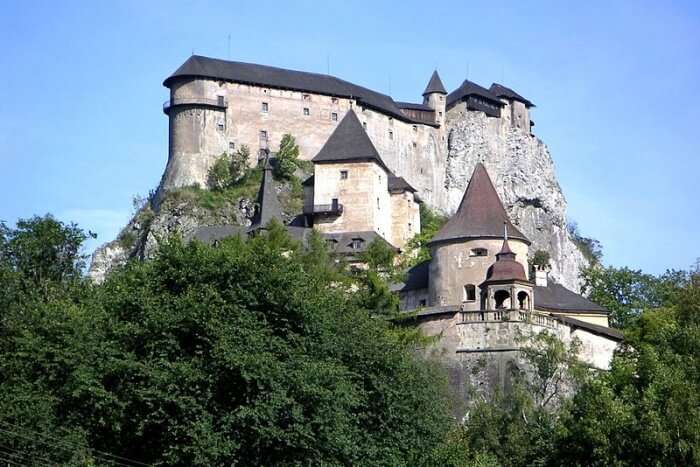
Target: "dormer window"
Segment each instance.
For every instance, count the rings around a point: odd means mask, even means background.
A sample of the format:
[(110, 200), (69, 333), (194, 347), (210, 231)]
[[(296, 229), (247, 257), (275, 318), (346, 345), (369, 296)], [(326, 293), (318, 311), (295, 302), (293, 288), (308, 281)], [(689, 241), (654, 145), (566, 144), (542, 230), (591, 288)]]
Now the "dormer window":
[(304, 94), (303, 93), (302, 98), (305, 101), (309, 101), (311, 100), (311, 96), (308, 94)]
[(327, 245), (329, 249), (334, 250), (337, 244), (337, 240), (335, 239), (326, 239), (326, 245)]
[(470, 250), (470, 256), (473, 257), (481, 257), (488, 256), (488, 252), (487, 249), (483, 248), (475, 248)]
[(364, 242), (365, 241), (361, 238), (353, 238), (351, 243), (350, 246), (351, 248), (356, 250), (361, 249)]

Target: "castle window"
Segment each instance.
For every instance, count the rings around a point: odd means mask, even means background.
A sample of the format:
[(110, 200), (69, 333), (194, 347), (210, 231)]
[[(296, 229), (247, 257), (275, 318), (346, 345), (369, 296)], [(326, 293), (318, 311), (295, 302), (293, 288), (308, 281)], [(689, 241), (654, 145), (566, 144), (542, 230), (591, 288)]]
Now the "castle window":
[(413, 125), (412, 128), (414, 132), (417, 132), (418, 128), (417, 125)]
[(419, 306), (422, 307), (426, 306), (427, 304), (427, 303), (426, 299), (423, 299), (419, 300)]
[(417, 148), (417, 143), (414, 141), (412, 144), (413, 148)]
[(337, 121), (338, 119), (338, 114), (334, 112), (332, 113), (331, 114), (331, 120), (333, 121)]
[(360, 238), (353, 238), (351, 243), (350, 246), (353, 249), (357, 249), (355, 250), (362, 248), (362, 243), (363, 245), (364, 240)]
[(268, 135), (266, 130), (260, 130), (259, 135), (259, 143), (261, 148), (267, 148), (268, 142)]
[(524, 310), (529, 309), (529, 298), (528, 294), (524, 291), (520, 291), (517, 295), (518, 302), (519, 306), (519, 309)]
[(494, 297), (495, 301), (496, 309), (502, 309), (510, 306), (510, 295), (508, 291), (504, 290), (499, 290), (495, 292)]
[(234, 151), (235, 149), (235, 143), (233, 142), (229, 142), (229, 149), (230, 151)]
[(393, 138), (394, 134), (393, 131), (389, 130), (389, 139), (393, 140)]
[(335, 249), (335, 248), (337, 244), (337, 240), (333, 239), (326, 239), (326, 244), (331, 250)]
[(219, 119), (217, 123), (217, 129), (220, 131), (224, 131), (225, 129), (225, 122), (223, 119)]
[(408, 229), (409, 233), (413, 231), (412, 224), (413, 223), (408, 223)]
[(217, 105), (220, 106), (225, 106), (225, 101), (224, 96), (220, 95), (217, 95)]
[(331, 103), (333, 104), (337, 104), (338, 103), (338, 99), (336, 97), (332, 97), (331, 99)]
[(472, 284), (468, 284), (464, 286), (463, 302), (472, 302), (476, 301), (476, 289), (474, 285)]
[(441, 95), (439, 98), (441, 102), (442, 101), (444, 100), (444, 96)]
[(303, 93), (302, 98), (305, 101), (309, 101), (311, 100), (311, 96), (308, 94), (304, 94)]
[(378, 197), (376, 198), (377, 204), (377, 208), (379, 211), (380, 207), (380, 198)]
[(341, 170), (340, 173), (340, 179), (342, 180), (346, 180), (348, 177), (348, 171), (346, 170)]
[(366, 132), (367, 130), (367, 123), (365, 122), (363, 122), (363, 128)]
[(304, 107), (306, 108), (303, 108), (303, 115), (305, 116), (309, 116), (310, 114), (310, 109), (308, 107)]
[(262, 102), (261, 109), (261, 111), (267, 113), (269, 109), (268, 103), (266, 102)]
[(391, 117), (389, 117), (389, 124), (392, 125), (393, 123), (393, 118)]
[(443, 114), (442, 112), (439, 112), (439, 117), (442, 118)]
[(470, 255), (468, 256), (477, 257), (483, 257), (488, 255), (488, 253), (487, 249), (483, 248), (475, 248), (470, 250)]

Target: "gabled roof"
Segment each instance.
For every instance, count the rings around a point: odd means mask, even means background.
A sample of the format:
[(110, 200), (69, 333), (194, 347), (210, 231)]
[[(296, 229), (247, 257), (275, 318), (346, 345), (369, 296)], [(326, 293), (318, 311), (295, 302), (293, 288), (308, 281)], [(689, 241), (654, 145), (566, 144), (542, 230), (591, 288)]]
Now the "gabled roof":
[(613, 340), (620, 341), (624, 341), (624, 334), (620, 331), (614, 328), (594, 324), (566, 316), (555, 316), (555, 319), (571, 327), (572, 331), (578, 328), (591, 333), (600, 335)]
[[(327, 241), (334, 242), (335, 246), (331, 249), (331, 253), (354, 255), (365, 251), (374, 240), (377, 239), (396, 251), (396, 249), (388, 241), (375, 231), (357, 231), (353, 232), (327, 233), (320, 234)], [(353, 248), (353, 240), (357, 240), (361, 240), (359, 249)]]
[(447, 96), (447, 106), (449, 106), (465, 97), (472, 95), (478, 96), (488, 100), (499, 106), (503, 106), (503, 104), (498, 97), (485, 88), (468, 80), (464, 80), (464, 82), (455, 90)]
[(605, 308), (566, 288), (550, 278), (546, 287), (538, 286), (534, 286), (534, 307), (545, 311), (572, 313), (609, 313)]
[(491, 93), (498, 97), (503, 97), (507, 99), (520, 101), (528, 108), (536, 106), (530, 101), (509, 88), (497, 83), (492, 83), (489, 89)]
[(427, 94), (434, 93), (447, 94), (447, 93), (438, 73), (435, 69), (422, 95), (424, 96)]
[(450, 218), (430, 241), (430, 243), (461, 239), (488, 238), (503, 238), (504, 228), (504, 222), (507, 230), (508, 238), (521, 240), (530, 245), (530, 242), (525, 235), (512, 225), (489, 176), (483, 164), (477, 163), (462, 200), (455, 214)]
[(192, 55), (172, 74), (163, 83), (165, 87), (170, 87), (173, 81), (179, 78), (188, 78), (195, 77), (216, 79), (254, 85), (266, 86), (274, 88), (309, 92), (332, 96), (357, 99), (360, 104), (376, 109), (388, 115), (404, 121), (415, 122), (411, 118), (403, 114), (391, 97), (329, 75), (291, 70), (263, 65), (217, 59), (196, 55)]
[(315, 163), (321, 163), (349, 161), (374, 161), (386, 170), (388, 170), (376, 149), (353, 110), (349, 110), (319, 152), (311, 161)]
[(418, 191), (410, 185), (403, 177), (399, 177), (390, 172), (388, 179), (388, 188), (389, 192), (400, 192), (409, 191), (414, 193)]
[(275, 190), (270, 157), (268, 157), (265, 162), (261, 184), (256, 200), (255, 213), (252, 219), (252, 223), (248, 230), (251, 231), (266, 228), (271, 220), (275, 219), (283, 225), (281, 207)]

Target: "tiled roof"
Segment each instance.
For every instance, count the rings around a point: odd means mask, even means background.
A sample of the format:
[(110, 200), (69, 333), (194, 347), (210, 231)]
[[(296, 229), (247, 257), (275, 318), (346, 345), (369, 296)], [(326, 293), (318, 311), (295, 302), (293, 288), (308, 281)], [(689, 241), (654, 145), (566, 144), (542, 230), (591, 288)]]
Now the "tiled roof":
[(417, 190), (410, 185), (403, 177), (399, 177), (390, 172), (388, 179), (388, 190), (391, 192), (398, 192), (409, 191), (415, 193)]
[(350, 161), (374, 161), (388, 171), (378, 152), (368, 136), (354, 111), (350, 110), (341, 121), (319, 152), (312, 160), (315, 163)]
[(555, 316), (556, 319), (569, 326), (574, 330), (577, 328), (615, 340), (620, 341), (624, 340), (624, 336), (623, 333), (616, 329), (605, 326), (594, 324), (566, 316)]
[(406, 102), (396, 102), (399, 108), (403, 109), (412, 110), (416, 110), (428, 112), (434, 112), (433, 108), (425, 104), (412, 103)]
[(570, 290), (561, 285), (550, 278), (546, 287), (538, 286), (534, 286), (534, 304), (535, 308), (547, 311), (573, 313), (609, 313), (605, 308)]
[(490, 101), (499, 106), (503, 106), (503, 104), (498, 97), (485, 88), (466, 79), (459, 87), (447, 96), (447, 105), (448, 107), (467, 96), (473, 95), (481, 97)]
[[(384, 242), (393, 249), (396, 249), (380, 235), (374, 231), (360, 231), (356, 232), (328, 233), (322, 233), (323, 238), (334, 245), (331, 249), (331, 253), (350, 254), (355, 254), (360, 253), (366, 249), (373, 240), (378, 239)], [(353, 242), (356, 239), (361, 240), (359, 248), (353, 248)]]
[(423, 95), (432, 93), (436, 93), (447, 94), (447, 93), (436, 69), (432, 75), (423, 93)]
[(434, 243), (451, 240), (477, 238), (502, 238), (504, 231), (504, 222), (507, 228), (508, 237), (521, 240), (529, 244), (529, 240), (511, 223), (491, 180), (483, 164), (477, 163), (462, 200), (455, 214), (450, 218), (429, 242)]
[(530, 101), (509, 88), (497, 83), (492, 83), (489, 89), (490, 92), (496, 96), (519, 101), (526, 105), (528, 108), (536, 106)]
[[(244, 234), (247, 227), (235, 225), (215, 225), (213, 226), (201, 226), (195, 229), (193, 233), (187, 237), (187, 241), (196, 240), (209, 245), (229, 237)], [(245, 235), (241, 236), (245, 239)]]
[(263, 65), (217, 59), (196, 55), (192, 55), (172, 74), (163, 82), (164, 86), (169, 87), (177, 78), (202, 77), (289, 90), (303, 91), (325, 95), (356, 99), (360, 104), (380, 111), (388, 115), (404, 121), (415, 122), (410, 118), (403, 114), (391, 97), (329, 75), (291, 70)]

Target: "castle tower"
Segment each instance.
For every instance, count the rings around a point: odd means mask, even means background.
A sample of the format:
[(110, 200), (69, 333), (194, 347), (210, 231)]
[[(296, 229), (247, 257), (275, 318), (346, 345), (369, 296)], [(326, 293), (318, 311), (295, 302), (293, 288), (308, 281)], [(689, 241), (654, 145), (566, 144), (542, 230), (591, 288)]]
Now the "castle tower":
[(497, 83), (493, 83), (488, 90), (493, 94), (498, 97), (505, 106), (502, 112), (502, 117), (509, 122), (511, 127), (518, 129), (524, 132), (531, 133), (531, 127), (535, 125), (530, 118), (530, 109), (536, 106), (532, 102), (517, 93), (511, 89)]
[(391, 237), (391, 226), (392, 222), (390, 194), (388, 185), (390, 172), (363, 127), (354, 111), (350, 109), (313, 160), (314, 166), (313, 204), (307, 203), (305, 214), (312, 217), (314, 227), (322, 233), (361, 232), (374, 231), (388, 241)]
[(486, 279), (480, 286), (481, 292), (481, 310), (515, 309), (525, 311), (533, 311), (533, 284), (527, 280), (525, 269), (521, 263), (516, 260), (516, 254), (509, 247), (507, 227), (505, 225), (503, 243), (500, 251), (496, 255), (496, 262), (490, 266), (487, 272)]
[(447, 93), (436, 69), (432, 75), (423, 93), (423, 104), (432, 108), (435, 112), (435, 122), (440, 125), (444, 124), (445, 117), (446, 101)]
[[(462, 200), (456, 212), (429, 242), (432, 259), (429, 267), (428, 306), (460, 306), (466, 311), (477, 311), (483, 309), (479, 299), (483, 291), (478, 288), (488, 276), (489, 269), (498, 257), (496, 253), (502, 252), (507, 259), (511, 253), (524, 271), (527, 266), (527, 254), (530, 241), (511, 223), (491, 180), (484, 166), (480, 162), (476, 166)], [(507, 252), (502, 246), (504, 223), (509, 240)]]

